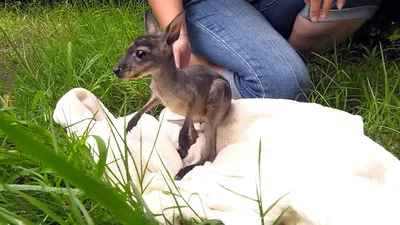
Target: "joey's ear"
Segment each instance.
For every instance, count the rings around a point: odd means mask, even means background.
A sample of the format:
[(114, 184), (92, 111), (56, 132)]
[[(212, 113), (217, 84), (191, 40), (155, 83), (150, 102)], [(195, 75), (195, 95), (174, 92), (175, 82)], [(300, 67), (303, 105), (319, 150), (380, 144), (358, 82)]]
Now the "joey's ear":
[(160, 30), (157, 22), (155, 18), (150, 11), (146, 10), (144, 14), (145, 26), (147, 34), (155, 34), (159, 32)]
[(164, 32), (165, 32), (167, 43), (167, 44), (171, 45), (179, 38), (182, 25), (185, 18), (185, 11), (182, 11), (174, 18), (166, 28)]

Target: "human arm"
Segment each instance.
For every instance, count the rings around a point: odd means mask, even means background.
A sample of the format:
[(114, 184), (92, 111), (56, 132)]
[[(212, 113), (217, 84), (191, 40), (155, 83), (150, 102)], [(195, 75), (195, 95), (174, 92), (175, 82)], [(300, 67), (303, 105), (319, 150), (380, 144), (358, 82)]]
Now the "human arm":
[[(175, 17), (177, 15), (184, 10), (183, 7), (182, 0), (148, 0), (150, 6), (156, 18), (159, 23), (162, 30), (164, 30), (168, 25)], [(182, 68), (188, 66), (191, 54), (190, 44), (187, 37), (186, 28), (186, 21), (183, 21), (179, 39), (174, 43), (173, 47), (175, 62), (177, 67)]]

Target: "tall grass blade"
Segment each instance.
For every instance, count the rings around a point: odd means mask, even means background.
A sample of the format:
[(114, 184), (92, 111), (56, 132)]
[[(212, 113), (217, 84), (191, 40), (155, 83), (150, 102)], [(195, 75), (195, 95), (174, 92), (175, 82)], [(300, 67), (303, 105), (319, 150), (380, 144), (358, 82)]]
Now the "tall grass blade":
[(112, 187), (104, 183), (101, 183), (90, 177), (84, 174), (76, 168), (67, 163), (66, 160), (57, 155), (48, 147), (38, 142), (24, 130), (16, 127), (12, 125), (13, 121), (12, 119), (3, 113), (0, 113), (1, 120), (0, 121), (0, 129), (4, 131), (16, 145), (32, 153), (35, 158), (55, 171), (82, 190), (86, 194), (102, 205), (124, 224), (136, 224), (140, 225), (147, 224), (147, 221), (143, 218), (141, 213), (131, 208), (120, 194)]
[(286, 214), (286, 212), (289, 208), (288, 206), (286, 209), (285, 207), (285, 211), (284, 209), (274, 222), (273, 225), (280, 225), (281, 224), (281, 220), (284, 214), (285, 212)]
[(0, 208), (0, 218), (2, 218), (10, 223), (14, 225), (21, 225), (19, 224), (28, 225), (35, 225), (35, 224), (23, 218), (22, 217), (15, 214), (1, 207)]
[(270, 206), (268, 208), (262, 215), (264, 217), (268, 214), (277, 203), (283, 198), (291, 192), (289, 192), (279, 198)]
[(45, 205), (46, 204), (42, 202), (33, 197), (30, 196), (20, 191), (14, 189), (10, 189), (10, 191), (14, 192), (22, 197), (33, 205), (40, 209), (41, 210), (49, 216), (55, 221), (61, 225), (67, 225), (67, 223), (54, 212)]
[(98, 146), (99, 154), (99, 159), (97, 163), (96, 170), (97, 177), (100, 178), (103, 176), (106, 166), (106, 162), (108, 151), (108, 149), (105, 144), (103, 139), (100, 137), (96, 135), (92, 135), (93, 139), (94, 137), (96, 141)]

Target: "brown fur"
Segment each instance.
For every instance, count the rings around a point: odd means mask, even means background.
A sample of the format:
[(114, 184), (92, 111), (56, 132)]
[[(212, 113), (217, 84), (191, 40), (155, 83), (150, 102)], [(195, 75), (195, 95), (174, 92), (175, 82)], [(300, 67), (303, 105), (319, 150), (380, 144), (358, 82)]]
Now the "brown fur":
[(232, 96), (229, 82), (221, 75), (208, 67), (200, 65), (186, 67), (185, 69), (176, 68), (172, 48), (173, 43), (179, 38), (180, 31), (185, 14), (182, 12), (175, 17), (162, 33), (156, 21), (151, 12), (146, 11), (144, 15), (145, 23), (147, 34), (136, 39), (128, 49), (126, 53), (117, 63), (113, 70), (116, 75), (121, 79), (130, 80), (138, 79), (147, 75), (152, 75), (152, 80), (150, 86), (152, 93), (152, 97), (135, 115), (128, 123), (127, 133), (135, 126), (142, 115), (157, 105), (162, 104), (174, 113), (184, 116), (185, 120), (179, 134), (179, 153), (181, 158), (185, 158), (191, 145), (195, 143), (198, 136), (193, 123), (198, 121), (202, 121), (206, 123), (206, 149), (202, 152), (202, 156), (198, 163), (183, 168), (175, 177), (175, 179), (180, 179), (195, 166), (202, 165), (207, 161), (214, 161), (216, 154), (216, 142), (217, 126), (224, 118), (230, 109)]

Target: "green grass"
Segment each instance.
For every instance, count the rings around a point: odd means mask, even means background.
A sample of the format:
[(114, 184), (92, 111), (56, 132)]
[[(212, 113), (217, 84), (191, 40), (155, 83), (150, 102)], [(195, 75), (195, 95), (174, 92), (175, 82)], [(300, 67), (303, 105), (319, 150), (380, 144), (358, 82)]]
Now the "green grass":
[(400, 58), (396, 59), (388, 59), (387, 53), (391, 51), (400, 51), (400, 46), (387, 46), (385, 50), (382, 46), (377, 46), (369, 50), (362, 46), (349, 46), (334, 49), (332, 54), (324, 57), (319, 55), (309, 66), (315, 89), (312, 94), (309, 100), (315, 102), (362, 116), (365, 124), (365, 134), (384, 147), (398, 157), (400, 156), (400, 64)]
[[(112, 73), (112, 67), (135, 37), (144, 33), (143, 20), (143, 12), (148, 6), (143, 3), (131, 3), (118, 7), (111, 5), (94, 4), (90, 6), (56, 5), (50, 8), (44, 7), (37, 7), (20, 8), (16, 6), (3, 6), (0, 10), (0, 155), (0, 224), (26, 221), (27, 224), (63, 224), (151, 224), (153, 217), (149, 214), (142, 215), (144, 205), (135, 204), (140, 201), (140, 195), (114, 189), (100, 178), (101, 172), (104, 168), (93, 163), (83, 140), (70, 139), (62, 128), (52, 122), (52, 113), (59, 98), (72, 88), (83, 87), (94, 93), (114, 115), (121, 116), (139, 109), (149, 99), (150, 91), (147, 85), (150, 79), (143, 79), (132, 82), (121, 82)], [(366, 134), (397, 156), (400, 156), (400, 76), (399, 59), (387, 60), (387, 51), (400, 51), (400, 46), (380, 47), (370, 50), (359, 47), (343, 45), (331, 54), (316, 57), (309, 65), (315, 88), (309, 100), (360, 115), (364, 118)], [(97, 187), (96, 191), (90, 191), (89, 187)], [(107, 196), (101, 195), (101, 191), (108, 192)], [(140, 221), (147, 218), (147, 222)]]

